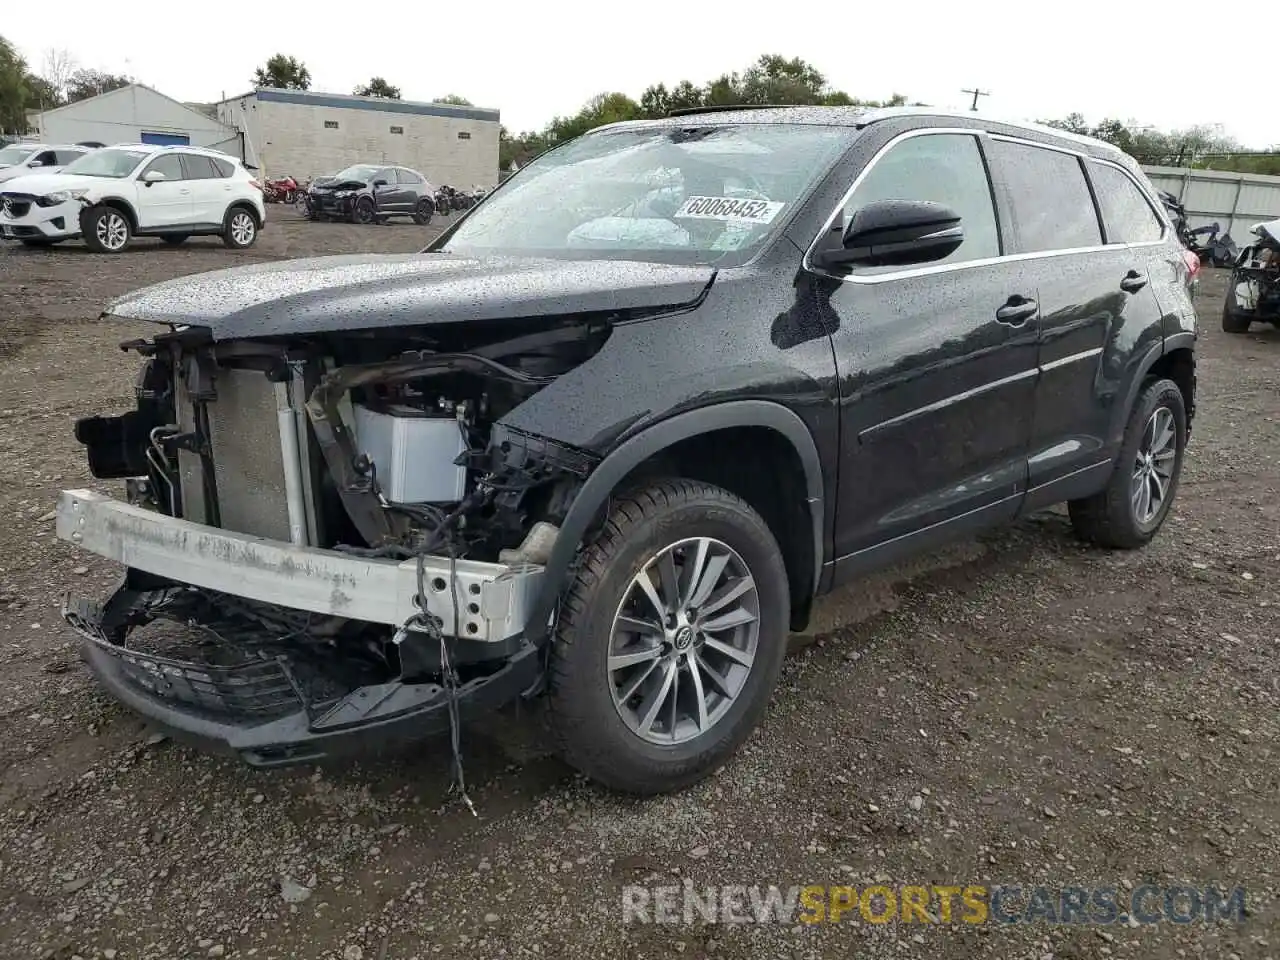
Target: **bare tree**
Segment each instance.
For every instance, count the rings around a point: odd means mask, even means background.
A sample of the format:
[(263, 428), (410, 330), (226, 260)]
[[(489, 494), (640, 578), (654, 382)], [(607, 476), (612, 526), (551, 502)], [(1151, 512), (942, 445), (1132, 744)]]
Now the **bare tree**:
[(56, 96), (59, 103), (65, 102), (67, 94), (67, 88), (71, 77), (79, 68), (79, 64), (69, 51), (65, 49), (50, 48), (45, 51), (42, 77)]

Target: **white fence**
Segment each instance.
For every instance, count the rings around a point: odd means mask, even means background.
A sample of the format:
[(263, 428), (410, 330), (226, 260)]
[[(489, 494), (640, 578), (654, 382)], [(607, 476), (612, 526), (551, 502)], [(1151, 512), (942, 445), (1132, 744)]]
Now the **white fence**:
[(1251, 237), (1250, 230), (1255, 223), (1280, 218), (1280, 177), (1178, 167), (1144, 166), (1144, 170), (1157, 188), (1167, 191), (1177, 197), (1187, 211), (1187, 218), (1192, 228), (1217, 222), (1223, 232), (1228, 233), (1238, 245), (1245, 246)]

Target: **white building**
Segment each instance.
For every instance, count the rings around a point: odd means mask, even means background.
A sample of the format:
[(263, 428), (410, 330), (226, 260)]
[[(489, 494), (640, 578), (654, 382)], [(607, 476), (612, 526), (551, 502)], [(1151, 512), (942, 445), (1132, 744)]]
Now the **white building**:
[(447, 184), (460, 188), (497, 185), (499, 170), (499, 111), (478, 107), (321, 93), (312, 91), (263, 88), (215, 104), (219, 120), (244, 132), (246, 159), (271, 177), (290, 175), (303, 179), (329, 175), (355, 163), (389, 163), (419, 170), (435, 185)]
[(115, 90), (50, 110), (30, 113), (28, 119), (34, 130), (33, 137), (52, 143), (72, 143), (91, 142), (109, 145), (121, 143), (185, 144), (215, 148), (243, 158), (238, 131), (209, 115), (195, 110), (142, 84), (132, 84)]

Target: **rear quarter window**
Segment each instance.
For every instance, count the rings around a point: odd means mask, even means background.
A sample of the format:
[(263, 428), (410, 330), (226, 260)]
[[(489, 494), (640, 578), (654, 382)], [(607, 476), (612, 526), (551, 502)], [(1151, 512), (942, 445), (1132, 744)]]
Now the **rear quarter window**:
[(1164, 226), (1152, 206), (1135, 182), (1124, 172), (1109, 163), (1091, 162), (1090, 172), (1102, 217), (1108, 243), (1139, 243), (1159, 240), (1163, 234)]
[(996, 182), (1003, 189), (1017, 241), (1017, 252), (1029, 253), (1097, 246), (1102, 244), (1102, 234), (1092, 196), (1080, 160), (1076, 155), (1042, 147), (994, 139), (991, 146)]
[(232, 162), (218, 158), (210, 158), (217, 175), (220, 178), (226, 178), (231, 177), (234, 172), (235, 167)]

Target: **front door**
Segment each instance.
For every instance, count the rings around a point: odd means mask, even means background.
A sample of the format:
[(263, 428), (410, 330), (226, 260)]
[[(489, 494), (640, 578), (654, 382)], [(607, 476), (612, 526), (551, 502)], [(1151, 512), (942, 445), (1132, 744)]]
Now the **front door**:
[[(175, 152), (159, 155), (140, 172), (138, 179), (138, 215), (141, 229), (161, 229), (189, 224), (193, 214), (193, 205), (189, 183), (185, 179), (185, 175), (180, 158)], [(152, 172), (159, 172), (165, 177), (161, 180), (147, 181), (145, 176)]]
[(379, 215), (388, 215), (401, 212), (399, 201), (399, 193), (401, 189), (397, 181), (395, 168), (385, 168), (377, 171), (372, 179), (372, 189), (374, 196), (376, 209)]
[(1038, 312), (1034, 294), (1014, 265), (1001, 261), (1002, 237), (984, 155), (986, 136), (980, 133), (909, 131), (888, 145), (861, 174), (826, 242), (838, 242), (843, 226), (862, 204), (883, 200), (931, 201), (944, 204), (961, 215), (965, 240), (944, 260), (912, 267), (856, 267), (842, 274), (807, 278), (819, 311), (829, 319), (839, 376), (841, 449), (835, 541), (838, 579), (920, 546), (930, 534), (951, 535), (961, 526), (979, 527), (1013, 517), (1026, 488), (1026, 461), (1037, 372)]

